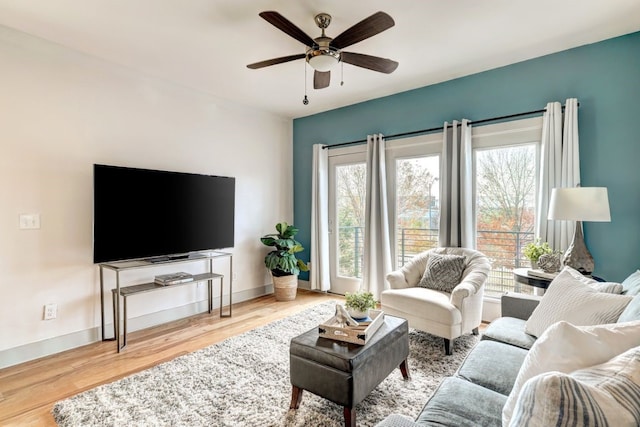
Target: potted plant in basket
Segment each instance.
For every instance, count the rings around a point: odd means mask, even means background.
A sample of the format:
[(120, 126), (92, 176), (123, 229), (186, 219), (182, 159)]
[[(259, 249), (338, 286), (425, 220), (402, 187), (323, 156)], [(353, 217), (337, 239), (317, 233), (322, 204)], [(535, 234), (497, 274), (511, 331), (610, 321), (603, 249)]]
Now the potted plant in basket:
[(284, 222), (276, 224), (277, 233), (264, 235), (260, 240), (266, 246), (274, 247), (275, 249), (268, 253), (265, 258), (265, 265), (270, 271), (272, 275), (276, 300), (281, 301), (289, 301), (295, 299), (297, 290), (297, 278), (300, 271), (308, 271), (308, 266), (301, 260), (297, 259), (295, 254), (304, 250), (301, 244), (293, 238), (298, 233), (299, 229)]
[(531, 261), (531, 265), (533, 269), (538, 269), (538, 261), (541, 256), (545, 254), (552, 254), (553, 250), (546, 241), (541, 243), (539, 237), (535, 241), (530, 243), (525, 246), (523, 253), (525, 257)]
[(351, 293), (347, 292), (345, 295), (346, 298), (345, 307), (350, 316), (356, 320), (361, 319), (366, 319), (369, 315), (369, 310), (376, 308), (376, 302), (371, 292), (363, 292)]

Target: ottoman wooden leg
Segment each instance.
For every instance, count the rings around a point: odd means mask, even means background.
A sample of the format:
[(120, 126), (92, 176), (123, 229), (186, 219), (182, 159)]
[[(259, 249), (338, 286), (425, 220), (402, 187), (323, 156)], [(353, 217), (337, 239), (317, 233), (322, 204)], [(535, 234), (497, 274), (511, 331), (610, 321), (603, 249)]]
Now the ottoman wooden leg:
[(405, 380), (409, 380), (410, 378), (409, 370), (408, 367), (407, 363), (407, 359), (405, 359), (399, 366), (400, 369), (403, 377)]
[(355, 408), (352, 408), (344, 407), (343, 414), (344, 412), (344, 423), (345, 427), (356, 427), (356, 413)]
[(292, 396), (291, 400), (290, 409), (298, 409), (300, 405), (303, 393), (304, 390), (298, 387), (294, 386), (293, 385), (292, 392)]

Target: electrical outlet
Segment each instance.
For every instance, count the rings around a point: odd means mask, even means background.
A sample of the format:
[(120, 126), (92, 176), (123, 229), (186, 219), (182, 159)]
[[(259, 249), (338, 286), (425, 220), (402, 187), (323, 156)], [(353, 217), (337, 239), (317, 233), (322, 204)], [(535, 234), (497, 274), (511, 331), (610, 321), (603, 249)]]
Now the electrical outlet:
[(234, 272), (232, 276), (232, 280), (235, 280), (233, 281), (237, 280), (237, 273)]
[(44, 309), (43, 320), (51, 320), (56, 318), (57, 316), (57, 304), (45, 304)]

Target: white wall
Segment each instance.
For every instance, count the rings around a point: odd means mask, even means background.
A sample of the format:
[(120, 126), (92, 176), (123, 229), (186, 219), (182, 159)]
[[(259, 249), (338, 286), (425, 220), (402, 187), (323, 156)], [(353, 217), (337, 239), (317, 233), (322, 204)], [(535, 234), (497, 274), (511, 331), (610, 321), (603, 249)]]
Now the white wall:
[[(235, 291), (239, 297), (264, 293), (270, 279), (262, 263), (266, 248), (259, 243), (259, 236), (272, 231), (276, 221), (292, 219), (292, 121), (241, 106), (124, 68), (4, 27), (0, 28), (0, 367), (98, 339), (100, 315), (98, 268), (92, 264), (92, 164), (99, 163), (236, 177), (236, 232), (234, 253)], [(194, 285), (131, 299), (131, 317), (191, 304), (204, 298), (204, 287)], [(41, 230), (18, 230), (19, 213), (40, 213)], [(41, 318), (45, 303), (58, 303), (58, 319), (46, 321)], [(130, 276), (127, 280), (143, 281), (156, 272), (143, 271)]]

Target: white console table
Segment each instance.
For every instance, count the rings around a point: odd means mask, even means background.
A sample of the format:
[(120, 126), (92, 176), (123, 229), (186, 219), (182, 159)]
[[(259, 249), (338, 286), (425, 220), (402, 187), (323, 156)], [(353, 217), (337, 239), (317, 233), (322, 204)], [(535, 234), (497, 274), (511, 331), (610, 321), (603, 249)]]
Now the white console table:
[[(233, 266), (231, 253), (215, 251), (191, 254), (187, 257), (169, 258), (163, 258), (104, 263), (99, 264), (100, 270), (101, 331), (103, 341), (116, 340), (118, 353), (127, 346), (127, 298), (132, 295), (196, 283), (204, 281), (208, 281), (208, 313), (213, 312), (213, 283), (214, 279), (220, 279), (220, 317), (231, 317), (232, 311), (232, 288)], [(126, 286), (121, 286), (120, 275), (123, 271), (153, 267), (208, 260), (208, 272), (193, 275), (193, 281), (164, 286), (152, 282)], [(105, 284), (104, 269), (115, 271), (115, 286), (112, 290), (112, 298), (114, 329), (114, 338), (105, 338), (105, 301), (104, 296)], [(213, 260), (222, 257), (229, 257), (229, 299), (228, 312), (223, 315), (223, 299), (224, 275), (213, 272)], [(121, 317), (121, 298), (123, 302), (123, 328), (120, 327)]]

